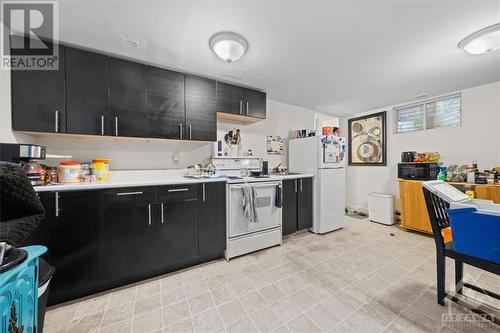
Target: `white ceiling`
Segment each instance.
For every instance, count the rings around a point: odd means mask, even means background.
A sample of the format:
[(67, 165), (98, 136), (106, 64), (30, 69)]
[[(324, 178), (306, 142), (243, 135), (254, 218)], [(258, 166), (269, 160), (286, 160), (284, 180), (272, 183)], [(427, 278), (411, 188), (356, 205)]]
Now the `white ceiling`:
[[(500, 80), (500, 51), (480, 56), (471, 56), (456, 47), (457, 43), (470, 33), (500, 21), (500, 0), (197, 0), (125, 0), (66, 0), (60, 2), (60, 39), (65, 42), (147, 61), (161, 66), (209, 76), (267, 90), (270, 99), (338, 115), (350, 114), (374, 108), (408, 101), (413, 96), (425, 93), (435, 95)], [(231, 65), (223, 63), (208, 49), (208, 40), (213, 33), (226, 30), (238, 32), (249, 40), (249, 52), (239, 61)], [(120, 37), (133, 39), (141, 43), (138, 51), (127, 49), (120, 44)], [(247, 71), (241, 79), (229, 78), (223, 74), (233, 70)]]

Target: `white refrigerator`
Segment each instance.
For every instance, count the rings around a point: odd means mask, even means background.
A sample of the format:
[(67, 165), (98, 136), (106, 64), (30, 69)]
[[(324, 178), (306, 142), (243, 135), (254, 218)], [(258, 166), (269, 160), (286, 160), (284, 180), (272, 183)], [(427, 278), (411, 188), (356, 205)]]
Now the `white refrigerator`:
[(347, 157), (345, 138), (332, 136), (316, 136), (307, 138), (293, 139), (289, 140), (289, 172), (311, 173), (314, 174), (313, 188), (313, 227), (309, 230), (318, 234), (322, 234), (342, 228), (344, 226), (345, 208), (345, 161)]

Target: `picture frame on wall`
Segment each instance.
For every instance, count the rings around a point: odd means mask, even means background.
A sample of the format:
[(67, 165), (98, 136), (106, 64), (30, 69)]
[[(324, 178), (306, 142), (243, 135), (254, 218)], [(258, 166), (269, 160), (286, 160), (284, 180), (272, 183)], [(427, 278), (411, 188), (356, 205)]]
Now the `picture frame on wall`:
[(349, 143), (348, 164), (352, 166), (387, 166), (387, 138), (386, 125), (387, 111), (377, 113), (361, 116), (356, 118), (348, 119), (348, 139)]

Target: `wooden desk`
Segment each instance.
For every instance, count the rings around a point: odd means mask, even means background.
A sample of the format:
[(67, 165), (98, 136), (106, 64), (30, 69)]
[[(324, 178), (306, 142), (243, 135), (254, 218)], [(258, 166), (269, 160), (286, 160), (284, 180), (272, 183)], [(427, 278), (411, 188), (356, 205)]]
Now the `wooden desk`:
[[(400, 200), (401, 218), (401, 228), (408, 229), (425, 233), (432, 234), (432, 231), (422, 190), (422, 181), (414, 180), (399, 179)], [(481, 199), (492, 200), (496, 203), (500, 203), (500, 185), (496, 184), (481, 184), (459, 183), (449, 183), (454, 186), (470, 188), (476, 192), (476, 198)]]

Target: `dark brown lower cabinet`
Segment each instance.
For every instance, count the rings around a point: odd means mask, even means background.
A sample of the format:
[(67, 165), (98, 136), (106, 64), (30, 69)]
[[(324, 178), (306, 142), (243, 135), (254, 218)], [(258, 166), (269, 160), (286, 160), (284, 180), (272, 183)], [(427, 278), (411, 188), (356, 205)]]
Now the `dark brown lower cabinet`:
[(44, 258), (57, 269), (50, 286), (49, 304), (55, 304), (147, 278), (209, 260), (223, 257), (226, 237), (225, 206), (225, 181), (201, 184), (185, 184), (166, 186), (151, 186), (84, 191), (44, 192), (38, 194), (46, 210), (46, 216), (39, 226), (23, 245), (41, 244), (47, 246), (49, 251)]
[(312, 227), (313, 217), (313, 182), (312, 178), (300, 178), (296, 179), (287, 179), (283, 181), (283, 199), (282, 222), (282, 234), (284, 235), (293, 233), (297, 231), (307, 229)]

